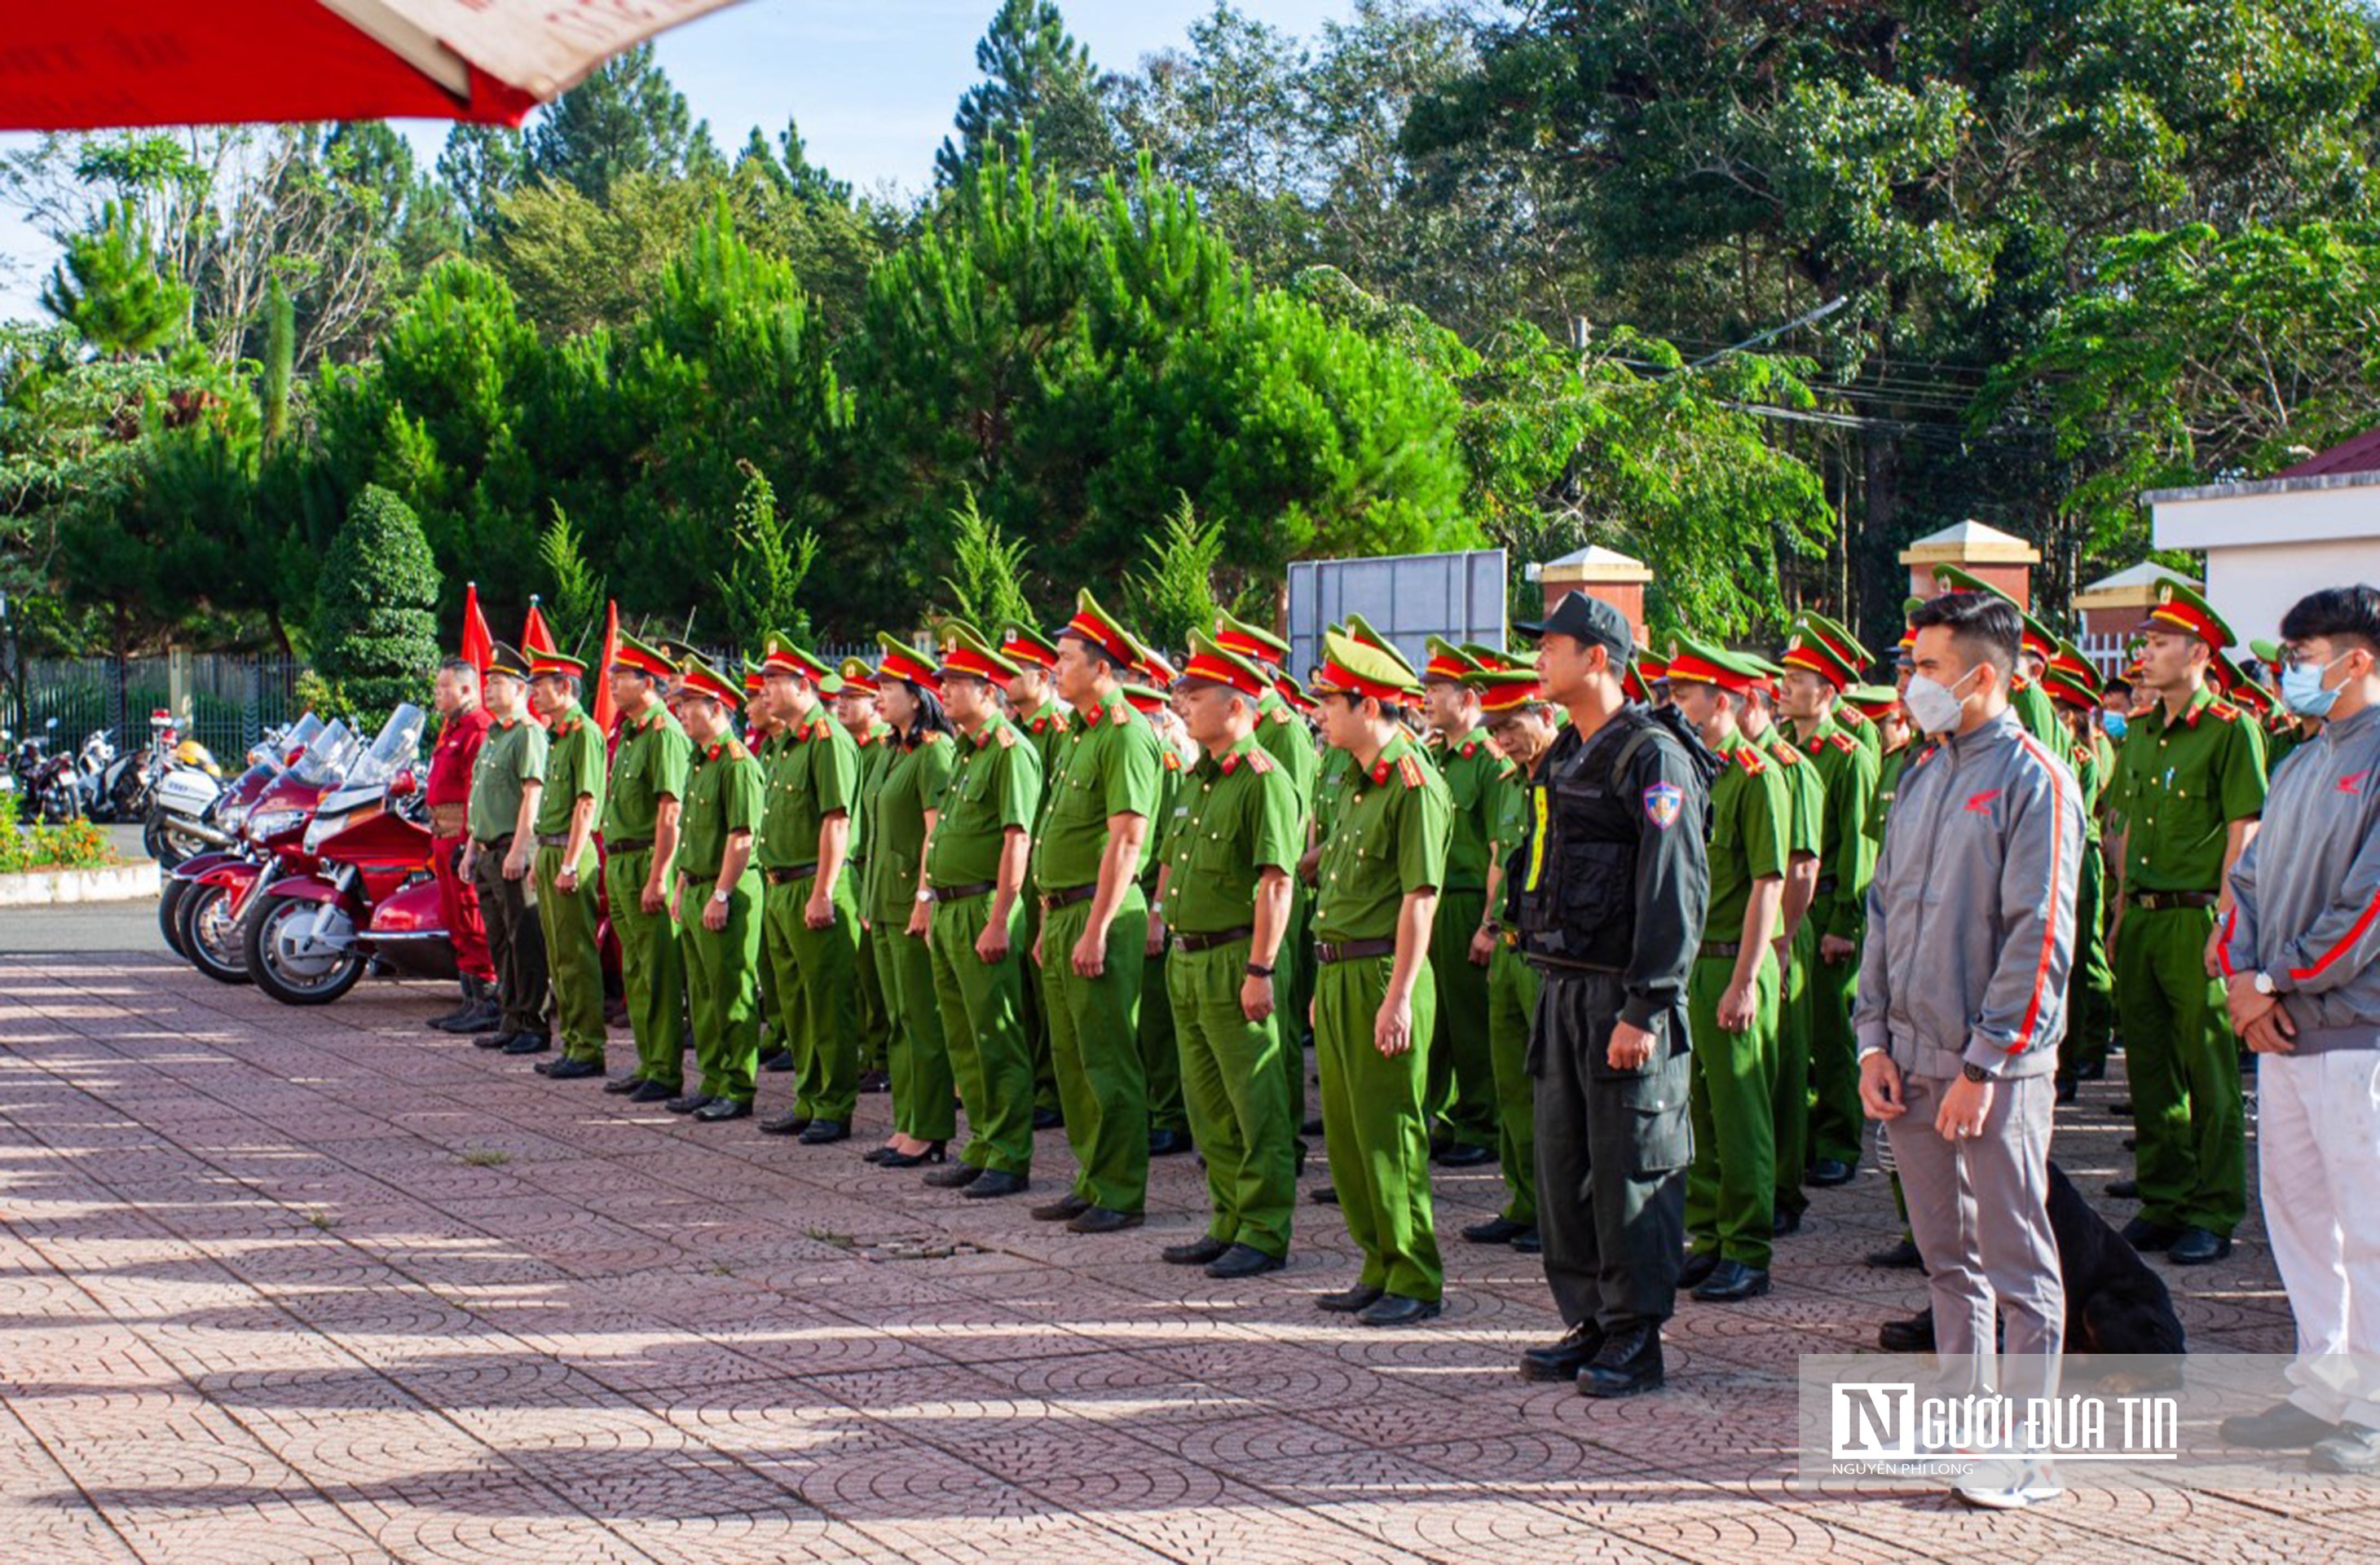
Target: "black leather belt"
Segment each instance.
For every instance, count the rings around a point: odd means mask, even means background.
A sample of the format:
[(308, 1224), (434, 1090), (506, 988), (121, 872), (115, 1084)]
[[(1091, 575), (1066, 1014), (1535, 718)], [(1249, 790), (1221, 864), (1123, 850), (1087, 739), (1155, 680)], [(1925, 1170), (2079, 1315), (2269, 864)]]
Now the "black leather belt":
[(1098, 887), (1096, 882), (1044, 894), (1038, 898), (1039, 906), (1045, 913), (1091, 900), (1097, 894)]
[(1240, 927), (1232, 929), (1202, 934), (1174, 934), (1172, 939), (1172, 950), (1177, 952), (1201, 952), (1244, 940), (1252, 939), (1253, 927)]
[(1396, 940), (1390, 937), (1342, 942), (1316, 941), (1315, 950), (1318, 963), (1326, 965), (1393, 955), (1396, 949)]
[(473, 839), (475, 844), (481, 853), (501, 853), (506, 851), (515, 835), (508, 832), (496, 838), (484, 840)]
[(2219, 893), (2198, 892), (2134, 892), (2127, 893), (2127, 900), (2134, 905), (2148, 911), (2160, 911), (2182, 908), (2213, 908), (2218, 904)]
[(630, 839), (614, 841), (607, 840), (605, 845), (607, 853), (616, 855), (648, 850), (653, 846), (653, 839)]
[(929, 888), (929, 894), (936, 904), (967, 899), (990, 892), (995, 889), (995, 882), (979, 882), (971, 884)]
[(1699, 955), (1707, 958), (1734, 958), (1740, 954), (1742, 948), (1741, 941), (1721, 942), (1718, 941), (1703, 941), (1699, 948)]
[(569, 833), (548, 833), (539, 832), (534, 839), (540, 846), (561, 847), (566, 846), (569, 841)]
[(803, 864), (781, 867), (764, 868), (763, 874), (768, 885), (783, 885), (813, 876), (818, 868), (817, 860)]

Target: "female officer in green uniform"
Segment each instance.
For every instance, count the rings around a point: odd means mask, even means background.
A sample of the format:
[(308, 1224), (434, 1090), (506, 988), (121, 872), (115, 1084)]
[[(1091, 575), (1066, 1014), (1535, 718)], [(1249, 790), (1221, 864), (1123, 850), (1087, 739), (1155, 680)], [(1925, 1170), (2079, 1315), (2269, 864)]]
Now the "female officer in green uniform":
[(759, 1042), (755, 991), (760, 943), (760, 882), (750, 857), (762, 804), (759, 764), (731, 731), (740, 691), (699, 660), (688, 660), (680, 691), (679, 719), (696, 746), (681, 815), (675, 912), (679, 919), (700, 1082), (697, 1091), (667, 1102), (666, 1108), (708, 1122), (749, 1116)]
[(887, 1167), (905, 1168), (944, 1160), (946, 1143), (955, 1132), (954, 1086), (926, 936), (926, 910), (918, 902), (924, 845), (932, 834), (957, 757), (953, 731), (939, 699), (940, 681), (933, 669), (899, 639), (880, 632), (879, 704), (893, 734), (886, 743), (887, 768), (870, 801), (868, 871), (862, 900), (868, 917), (868, 939), (890, 1025), (888, 1062), (893, 1107), (892, 1137), (868, 1159)]

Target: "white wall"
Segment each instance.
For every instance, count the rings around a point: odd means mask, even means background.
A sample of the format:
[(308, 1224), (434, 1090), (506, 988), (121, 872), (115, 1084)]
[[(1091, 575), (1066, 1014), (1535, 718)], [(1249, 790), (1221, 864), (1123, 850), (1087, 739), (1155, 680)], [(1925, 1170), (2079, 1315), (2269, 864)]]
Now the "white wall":
[(2322, 588), (2361, 583), (2380, 586), (2380, 536), (2356, 541), (2277, 544), (2253, 547), (2210, 548), (2207, 552), (2208, 599), (2243, 643), (2250, 638), (2277, 637), (2281, 617), (2301, 598)]
[(2330, 487), (2294, 488), (2280, 491), (2249, 492), (2152, 501), (2153, 538), (2158, 547), (2205, 551), (2207, 598), (2241, 640), (2277, 636), (2281, 615), (2302, 596), (2320, 588), (2362, 583), (2380, 586), (2380, 485), (2358, 474), (2357, 480)]

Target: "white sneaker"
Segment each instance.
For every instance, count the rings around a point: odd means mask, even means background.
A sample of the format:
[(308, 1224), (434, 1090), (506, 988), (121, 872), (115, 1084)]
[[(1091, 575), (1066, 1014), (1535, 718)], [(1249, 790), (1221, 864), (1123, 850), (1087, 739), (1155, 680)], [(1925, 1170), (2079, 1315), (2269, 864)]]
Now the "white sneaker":
[(2018, 1510), (2057, 1498), (2064, 1491), (2048, 1462), (2011, 1457), (1992, 1459), (1978, 1463), (1952, 1485), (1952, 1493), (1968, 1506), (1992, 1510)]

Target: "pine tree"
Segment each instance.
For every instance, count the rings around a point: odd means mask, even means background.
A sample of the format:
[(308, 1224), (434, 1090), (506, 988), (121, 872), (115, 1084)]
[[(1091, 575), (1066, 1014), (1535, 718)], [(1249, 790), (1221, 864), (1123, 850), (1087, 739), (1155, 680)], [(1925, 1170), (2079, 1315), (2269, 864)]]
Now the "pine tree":
[(264, 306), (266, 343), (259, 398), (262, 414), (261, 439), (267, 447), (278, 445), (288, 431), (295, 347), (295, 303), (277, 274), (269, 284)]
[(468, 238), (476, 245), (494, 228), (502, 199), (518, 187), (525, 174), (524, 135), (515, 128), (459, 123), (451, 129), (436, 164), (437, 176), (449, 191)]
[(686, 99), (654, 62), (652, 46), (646, 42), (622, 53), (555, 101), (527, 136), (525, 169), (529, 176), (568, 184), (594, 200), (601, 200), (618, 178), (635, 173), (672, 175), (718, 170), (722, 161), (710, 140), (708, 122), (694, 122)]
[(1214, 625), (1219, 607), (1211, 579), (1224, 550), (1224, 529), (1220, 517), (1201, 521), (1187, 495), (1183, 495), (1160, 531), (1148, 537), (1147, 568), (1126, 578), (1127, 601), (1138, 625), (1160, 648), (1180, 649), (1193, 629), (1207, 631)]
[(580, 651), (589, 645), (590, 635), (599, 629), (606, 596), (606, 580), (585, 558), (582, 536), (558, 501), (552, 503), (552, 520), (540, 535), (539, 554), (553, 590), (548, 618), (558, 645), (566, 650)]
[(1070, 36), (1055, 0), (1004, 0), (976, 50), (977, 65), (986, 79), (962, 96), (954, 121), (955, 138), (945, 140), (936, 156), (937, 181), (945, 188), (965, 188), (975, 169), (994, 154), (1013, 160), (1021, 142), (1030, 139), (1038, 164), (1064, 181), (1087, 183), (1110, 170), (1116, 159), (1115, 139), (1099, 94), (1099, 77), (1087, 48)]
[(69, 238), (66, 254), (42, 289), (41, 304), (106, 358), (121, 360), (154, 353), (178, 340), (187, 326), (190, 290), (163, 276), (156, 266), (148, 226), (129, 201), (109, 201), (103, 207), (96, 229)]
[(1034, 617), (1023, 586), (1024, 540), (1007, 539), (998, 526), (981, 516), (973, 489), (966, 490), (963, 503), (950, 514), (953, 526), (950, 556), (953, 573), (941, 580), (952, 600), (952, 613), (979, 628), (996, 634), (1000, 626), (1012, 623), (1033, 624)]
[(808, 619), (795, 600), (816, 560), (820, 544), (815, 530), (795, 528), (778, 512), (774, 488), (758, 467), (739, 460), (747, 482), (737, 504), (735, 530), (735, 560), (729, 573), (713, 577), (735, 644), (755, 649), (772, 632), (807, 640)]
[(382, 714), (401, 701), (423, 699), (441, 653), (434, 611), (442, 582), (430, 547), (414, 511), (388, 490), (368, 484), (352, 500), (324, 564), (315, 624), (314, 669), (363, 714)]

